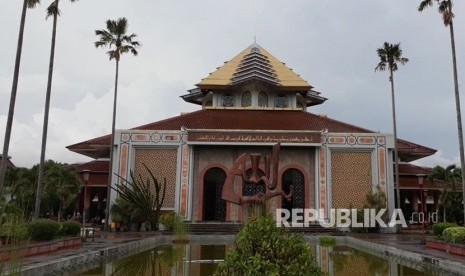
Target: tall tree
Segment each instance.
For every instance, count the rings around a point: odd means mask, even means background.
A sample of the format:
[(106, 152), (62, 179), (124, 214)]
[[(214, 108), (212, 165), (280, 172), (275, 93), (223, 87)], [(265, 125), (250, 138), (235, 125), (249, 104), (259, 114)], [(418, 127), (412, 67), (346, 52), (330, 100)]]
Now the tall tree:
[[(433, 2), (436, 2), (438, 5), (438, 11), (442, 16), (444, 25), (449, 28), (450, 34), (452, 57), (453, 68), (454, 90), (456, 105), (456, 109), (457, 125), (459, 145), (461, 168), (462, 193), (464, 200), (465, 198), (465, 159), (464, 150), (463, 135), (461, 115), (460, 102), (457, 69), (455, 42), (454, 28), (453, 21), (454, 14), (452, 10), (453, 4), (451, 0), (423, 0), (417, 9), (421, 12), (427, 8), (433, 6)], [(464, 214), (464, 221), (465, 223), (465, 199), (463, 204)]]
[(46, 190), (50, 193), (57, 195), (59, 198), (60, 205), (57, 214), (58, 220), (60, 220), (63, 212), (75, 199), (81, 188), (81, 181), (74, 169), (65, 164), (55, 163), (47, 171), (45, 176), (47, 184)]
[(10, 186), (11, 196), (11, 203), (20, 208), (21, 208), (26, 216), (29, 217), (33, 210), (35, 189), (35, 186), (37, 182), (37, 171), (38, 166), (36, 165), (30, 169), (26, 168), (17, 168), (9, 172), (14, 172), (14, 175), (10, 175), (7, 179), (8, 183), (5, 184)]
[(107, 53), (109, 56), (110, 60), (114, 59), (116, 64), (115, 76), (113, 110), (110, 150), (110, 157), (109, 172), (107, 194), (107, 201), (105, 223), (105, 229), (108, 230), (110, 203), (111, 186), (113, 159), (113, 149), (115, 130), (117, 96), (118, 83), (119, 63), (121, 55), (129, 52), (136, 56), (138, 53), (136, 49), (140, 46), (139, 42), (134, 40), (137, 35), (133, 33), (131, 35), (127, 35), (128, 24), (127, 19), (123, 17), (116, 20), (106, 20), (106, 29), (96, 30), (95, 33), (99, 38), (99, 40), (95, 42), (95, 47), (107, 47), (111, 49)]
[[(18, 84), (20, 64), (21, 58), (26, 16), (27, 12), (27, 8), (34, 8), (41, 0), (24, 0), (23, 3), (20, 24), (15, 61), (13, 81), (12, 86), (10, 98), (9, 109), (7, 119), (3, 149), (2, 153), (2, 157), (6, 160), (8, 159), (9, 145), (11, 136), (15, 105)], [(6, 162), (0, 162), (0, 197), (3, 193), (3, 189), (5, 181), (6, 166)]]
[(439, 201), (442, 206), (443, 210), (443, 220), (448, 221), (447, 217), (447, 213), (451, 213), (452, 209), (457, 209), (455, 208), (449, 208), (453, 205), (461, 201), (461, 198), (458, 198), (456, 188), (456, 183), (460, 181), (461, 177), (461, 169), (456, 167), (457, 166), (453, 164), (446, 167), (446, 168), (439, 166), (434, 167), (432, 171), (428, 176), (428, 181), (432, 182), (435, 180), (441, 180), (445, 182), (445, 186), (441, 192), (439, 199)]
[[(41, 153), (39, 167), (39, 171), (37, 187), (35, 205), (34, 218), (39, 218), (41, 200), (43, 185), (45, 157), (48, 127), (48, 121), (49, 113), (52, 82), (54, 61), (55, 51), (55, 47), (57, 24), (58, 16), (60, 15), (59, 6), (59, 0), (56, 0), (51, 3), (47, 9), (47, 14), (46, 18), (53, 17), (53, 24), (52, 33), (51, 48), (49, 64), (48, 77), (46, 95), (43, 126), (42, 136)], [(70, 0), (70, 2), (75, 2), (78, 0)]]
[(400, 201), (400, 194), (399, 171), (398, 160), (397, 135), (396, 114), (395, 103), (394, 80), (394, 71), (398, 71), (398, 63), (403, 65), (408, 62), (407, 58), (402, 57), (402, 51), (400, 47), (400, 43), (396, 44), (392, 44), (385, 42), (382, 48), (377, 49), (377, 53), (380, 60), (374, 71), (382, 71), (389, 70), (389, 80), (391, 84), (392, 113), (393, 124), (394, 140), (394, 150), (395, 172), (395, 178), (396, 198), (397, 208), (401, 208)]

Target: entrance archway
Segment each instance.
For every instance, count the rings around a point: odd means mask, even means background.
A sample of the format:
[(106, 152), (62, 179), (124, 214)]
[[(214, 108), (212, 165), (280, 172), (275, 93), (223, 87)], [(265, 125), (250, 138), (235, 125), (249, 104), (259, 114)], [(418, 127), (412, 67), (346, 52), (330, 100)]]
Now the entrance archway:
[(285, 170), (282, 176), (282, 189), (286, 194), (290, 192), (290, 186), (293, 185), (293, 195), (291, 201), (287, 201), (283, 196), (282, 198), (282, 208), (285, 209), (290, 210), (292, 215), (292, 209), (301, 209), (305, 208), (305, 179), (303, 174), (300, 170), (293, 168)]
[(226, 177), (225, 171), (220, 168), (215, 167), (210, 169), (206, 171), (204, 175), (203, 186), (203, 204), (202, 217), (204, 221), (225, 221), (226, 217), (226, 203), (221, 197), (223, 187)]

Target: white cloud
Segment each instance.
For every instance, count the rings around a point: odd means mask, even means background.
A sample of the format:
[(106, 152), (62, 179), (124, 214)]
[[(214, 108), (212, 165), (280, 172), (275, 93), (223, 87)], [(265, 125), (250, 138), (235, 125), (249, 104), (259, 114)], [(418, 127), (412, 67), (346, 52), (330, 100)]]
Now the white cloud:
[(429, 157), (417, 160), (413, 162), (412, 163), (416, 165), (428, 167), (434, 167), (438, 165), (444, 167), (454, 164), (459, 167), (460, 167), (460, 158), (459, 156), (455, 156), (455, 157), (451, 159), (446, 156), (444, 156), (444, 154), (440, 149), (436, 154)]

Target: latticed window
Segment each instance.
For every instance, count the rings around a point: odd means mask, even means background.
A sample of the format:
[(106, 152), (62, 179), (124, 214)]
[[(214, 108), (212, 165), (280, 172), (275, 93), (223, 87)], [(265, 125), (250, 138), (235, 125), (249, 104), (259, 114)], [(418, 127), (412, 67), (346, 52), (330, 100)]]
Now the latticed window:
[(222, 105), (225, 107), (233, 107), (234, 105), (234, 97), (230, 95), (224, 95), (222, 99)]
[(242, 94), (241, 102), (241, 106), (243, 107), (247, 107), (252, 105), (252, 95), (250, 91), (247, 91)]
[(262, 91), (259, 93), (258, 100), (258, 105), (262, 107), (268, 107), (268, 97), (266, 93)]
[[(261, 193), (265, 194), (266, 192), (265, 182), (261, 181), (260, 182), (256, 184), (252, 183), (243, 183), (242, 191), (242, 195), (245, 196), (253, 196), (261, 192)], [(251, 177), (252, 173), (252, 169), (248, 169), (246, 172), (247, 177)], [(258, 171), (258, 176), (261, 177), (265, 175), (265, 173), (261, 170)]]
[(277, 96), (275, 99), (275, 107), (280, 108), (284, 108), (288, 107), (288, 98), (285, 96)]

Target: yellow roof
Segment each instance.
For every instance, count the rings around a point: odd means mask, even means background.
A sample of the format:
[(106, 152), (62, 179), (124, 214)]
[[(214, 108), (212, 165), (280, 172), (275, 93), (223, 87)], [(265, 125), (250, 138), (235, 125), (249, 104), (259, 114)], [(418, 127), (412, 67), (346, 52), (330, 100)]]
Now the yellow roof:
[(197, 85), (200, 88), (220, 88), (224, 86), (230, 86), (237, 77), (236, 74), (241, 70), (240, 65), (244, 63), (244, 59), (250, 54), (258, 50), (259, 53), (266, 58), (268, 65), (271, 65), (270, 72), (273, 76), (277, 85), (285, 89), (310, 89), (312, 86), (280, 61), (259, 45), (254, 43), (215, 71), (205, 78)]

